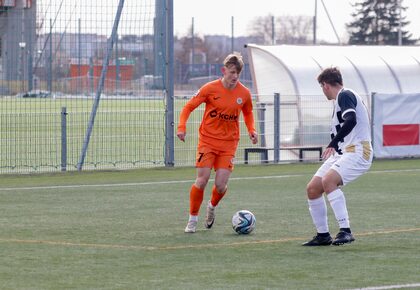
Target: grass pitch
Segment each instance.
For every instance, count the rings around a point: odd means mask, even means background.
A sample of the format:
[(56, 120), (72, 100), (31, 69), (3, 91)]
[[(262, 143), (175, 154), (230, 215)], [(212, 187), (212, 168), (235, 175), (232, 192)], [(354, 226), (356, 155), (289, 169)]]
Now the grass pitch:
[[(420, 259), (420, 160), (375, 161), (369, 172), (344, 188), (356, 241), (350, 245), (335, 247), (307, 248), (299, 245), (316, 234), (307, 209), (305, 186), (320, 164), (304, 164), (249, 166), (237, 166), (230, 180), (228, 194), (217, 209), (215, 226), (210, 230), (204, 230), (205, 201), (202, 206), (198, 233), (186, 235), (183, 231), (187, 220), (189, 189), (195, 176), (195, 168), (162, 169), (158, 168), (129, 171), (94, 172), (17, 176), (1, 176), (0, 188), (0, 288), (5, 289), (348, 289), (377, 286), (402, 285), (420, 285)], [(231, 228), (231, 216), (239, 209), (250, 209), (257, 218), (256, 230), (248, 236), (237, 236)], [(338, 229), (329, 207), (330, 227), (333, 235)], [(211, 181), (206, 191), (205, 200), (210, 197)]]

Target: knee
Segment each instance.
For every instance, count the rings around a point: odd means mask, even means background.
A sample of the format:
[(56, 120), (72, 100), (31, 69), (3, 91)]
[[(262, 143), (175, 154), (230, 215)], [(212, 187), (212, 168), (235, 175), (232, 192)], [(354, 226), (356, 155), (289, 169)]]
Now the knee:
[(227, 184), (224, 182), (217, 182), (217, 180), (215, 183), (215, 187), (217, 191), (217, 192), (222, 194), (225, 193), (227, 188)]
[(216, 185), (216, 189), (219, 194), (224, 194), (226, 192), (227, 188), (227, 186), (225, 185), (223, 186), (221, 186), (217, 187)]
[(316, 186), (311, 183), (308, 183), (306, 189), (308, 199), (316, 199), (322, 196), (323, 192), (323, 190), (321, 190)]
[(208, 182), (208, 178), (202, 177), (198, 177), (195, 182), (195, 186), (200, 189), (203, 190), (204, 190)]
[(306, 194), (307, 194), (309, 199), (315, 199), (319, 197), (320, 196), (319, 191), (313, 184), (309, 183), (306, 186)]
[(338, 188), (338, 185), (327, 178), (323, 178), (322, 180), (322, 184), (324, 189), (327, 194), (333, 191)]

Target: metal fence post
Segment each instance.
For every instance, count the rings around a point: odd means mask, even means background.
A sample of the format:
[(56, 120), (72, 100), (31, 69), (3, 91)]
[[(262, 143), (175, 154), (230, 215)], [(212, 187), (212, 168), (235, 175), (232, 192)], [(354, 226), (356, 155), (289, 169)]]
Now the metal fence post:
[(53, 48), (52, 43), (52, 30), (53, 28), (52, 19), (50, 19), (50, 23), (49, 42), (49, 54), (47, 58), (47, 89), (50, 95), (52, 95), (52, 52)]
[(277, 163), (280, 161), (280, 110), (280, 94), (275, 92), (274, 97), (274, 162)]
[(258, 107), (259, 120), (260, 134), (260, 146), (262, 147), (266, 147), (266, 143), (265, 128), (265, 118), (266, 104), (264, 103), (260, 103)]
[(377, 94), (377, 92), (372, 92), (370, 97), (371, 97), (370, 117), (371, 123), (371, 139), (372, 148), (375, 149), (375, 141), (376, 143), (374, 131), (375, 129), (375, 122), (374, 118), (375, 114), (375, 97)]
[(61, 171), (66, 171), (67, 163), (67, 112), (66, 107), (62, 107), (61, 110)]
[(173, 32), (173, 0), (165, 0), (165, 29), (164, 27), (166, 41), (165, 56), (165, 94), (166, 103), (165, 122), (165, 154), (164, 158), (166, 167), (173, 167), (175, 162), (174, 159), (174, 131), (175, 127), (174, 120), (174, 70), (173, 61), (174, 57)]

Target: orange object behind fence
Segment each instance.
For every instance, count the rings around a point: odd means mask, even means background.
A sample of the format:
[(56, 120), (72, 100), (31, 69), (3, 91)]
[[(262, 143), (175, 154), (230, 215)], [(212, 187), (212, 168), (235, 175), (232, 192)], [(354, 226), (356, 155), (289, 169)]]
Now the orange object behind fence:
[[(70, 75), (71, 79), (70, 84), (72, 92), (76, 92), (96, 90), (100, 77), (102, 70), (102, 65), (94, 64), (96, 65), (80, 64), (80, 68), (78, 64), (71, 64), (70, 69)], [(131, 82), (133, 78), (133, 65), (119, 65), (119, 79), (117, 80), (117, 65), (109, 65), (106, 76), (104, 86), (104, 90), (108, 91), (125, 90), (131, 90), (132, 86)], [(90, 70), (92, 71), (90, 74)]]

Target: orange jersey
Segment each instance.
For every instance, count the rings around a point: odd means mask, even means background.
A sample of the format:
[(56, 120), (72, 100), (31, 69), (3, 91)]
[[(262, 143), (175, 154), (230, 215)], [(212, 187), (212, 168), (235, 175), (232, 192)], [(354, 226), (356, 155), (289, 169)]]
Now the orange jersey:
[(208, 83), (201, 87), (194, 97), (189, 100), (184, 107), (181, 113), (178, 128), (178, 132), (186, 132), (186, 123), (192, 111), (197, 108), (200, 104), (205, 103), (205, 110), (199, 130), (200, 139), (199, 142), (221, 150), (233, 150), (235, 151), (240, 138), (239, 119), (242, 110), (244, 119), (248, 132), (256, 132), (255, 128), (251, 93), (245, 86), (238, 82), (234, 89), (230, 90), (225, 88), (222, 83), (221, 79), (219, 79)]

